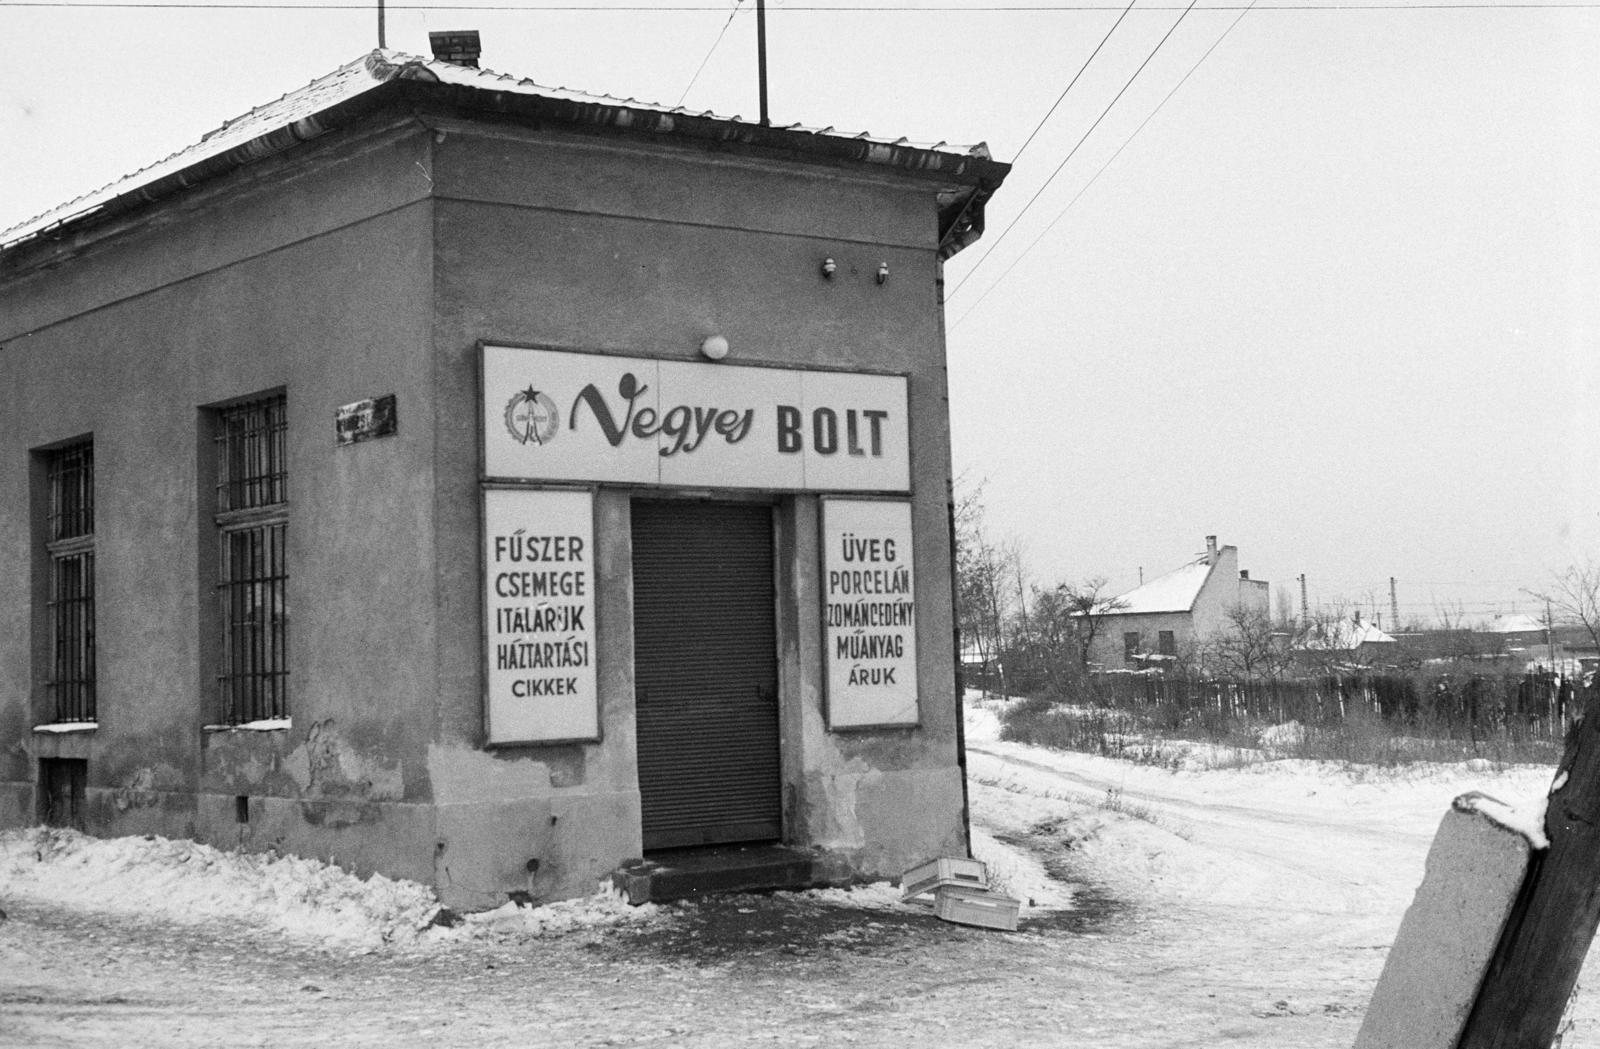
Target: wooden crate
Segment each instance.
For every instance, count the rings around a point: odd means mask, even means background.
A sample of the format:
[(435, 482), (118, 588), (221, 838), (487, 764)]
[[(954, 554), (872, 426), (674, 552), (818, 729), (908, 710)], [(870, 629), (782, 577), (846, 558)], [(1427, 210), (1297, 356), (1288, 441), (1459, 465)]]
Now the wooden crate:
[(1011, 931), (1017, 930), (1021, 901), (988, 890), (943, 884), (935, 892), (935, 915), (948, 922)]
[(905, 872), (900, 879), (903, 901), (908, 901), (946, 885), (988, 889), (987, 867), (980, 861), (969, 859), (941, 858), (924, 863)]

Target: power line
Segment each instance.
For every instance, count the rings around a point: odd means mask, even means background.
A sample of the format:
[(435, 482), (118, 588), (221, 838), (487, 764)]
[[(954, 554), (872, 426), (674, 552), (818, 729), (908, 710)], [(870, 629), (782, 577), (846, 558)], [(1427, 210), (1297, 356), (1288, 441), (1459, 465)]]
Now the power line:
[(1002, 273), (950, 327), (952, 331), (964, 321), (1055, 226), (1145, 128), (1233, 30), (1252, 8), (1246, 7), (1226, 28), (1177, 83), (1058, 214), (1044, 229), (1007, 267)]
[(700, 63), (683, 93), (678, 101), (678, 105), (681, 106), (715, 51), (721, 42), (740, 9), (743, 0), (735, 0), (734, 6), (722, 28), (705, 56)]
[(1113, 34), (1133, 8), (1137, 0), (1131, 0), (1096, 46), (1077, 72), (1011, 159), (1011, 164), (1015, 166), (1044, 125), (1050, 118)]
[(949, 293), (946, 302), (955, 297), (1016, 225), (1054, 180), (1162, 48), (1196, 5), (1198, 0), (1191, 1), (1118, 92), (1039, 188), (956, 286)]
[[(1412, 3), (1379, 1), (1370, 3), (1221, 3), (1204, 6), (1203, 11), (1345, 12), (1434, 11), (1504, 11), (1591, 10), (1600, 8), (1600, 0), (1578, 0), (1564, 3), (1556, 2)], [(160, 10), (371, 11), (371, 3), (310, 2), (302, 3), (252, 2), (231, 3), (135, 0), (83, 0), (0, 0), (0, 9), (141, 9)], [(671, 14), (721, 12), (724, 6), (694, 5), (506, 4), (386, 3), (387, 11), (562, 13), (566, 12)], [(1119, 11), (1119, 5), (1093, 3), (1037, 6), (990, 6), (960, 7), (914, 5), (784, 6), (785, 13), (984, 14), (1010, 14)], [(1188, 11), (1177, 4), (1149, 4), (1141, 12)]]

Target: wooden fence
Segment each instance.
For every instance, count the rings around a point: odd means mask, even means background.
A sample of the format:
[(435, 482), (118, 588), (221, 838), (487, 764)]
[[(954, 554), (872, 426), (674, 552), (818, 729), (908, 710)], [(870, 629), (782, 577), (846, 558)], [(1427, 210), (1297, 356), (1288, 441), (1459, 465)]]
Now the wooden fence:
[[(1494, 732), (1532, 739), (1562, 739), (1581, 706), (1576, 698), (1580, 683), (1549, 672), (1506, 674), (1437, 674), (1419, 673), (1354, 673), (1309, 677), (1234, 681), (1119, 674), (1090, 675), (1078, 679), (1059, 697), (1062, 701), (1152, 714), (1176, 724), (1186, 719), (1221, 717), (1277, 724), (1295, 721), (1308, 726), (1327, 726), (1360, 718), (1376, 719), (1397, 726), (1415, 727), (1420, 734), (1469, 739)], [(968, 677), (969, 687), (983, 687), (983, 679)]]

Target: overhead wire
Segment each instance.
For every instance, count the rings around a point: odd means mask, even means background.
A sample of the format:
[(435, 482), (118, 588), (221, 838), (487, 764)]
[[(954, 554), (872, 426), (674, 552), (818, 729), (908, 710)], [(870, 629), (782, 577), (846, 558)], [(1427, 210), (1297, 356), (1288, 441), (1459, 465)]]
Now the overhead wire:
[(1055, 218), (1024, 248), (966, 311), (948, 327), (952, 331), (961, 324), (1043, 239), (1048, 235), (1067, 213), (1087, 192), (1184, 85), (1250, 11), (1252, 7), (1246, 7), (1224, 30), (1183, 76), (1095, 173), (1079, 190)]
[(684, 101), (725, 36), (732, 22), (738, 13), (743, 0), (735, 0), (734, 6), (721, 30), (694, 73), (679, 99), (677, 105), (682, 106)]
[(1084, 73), (1139, 0), (1130, 0), (1127, 5), (1086, 59), (1049, 109), (1035, 126), (1011, 160), (1013, 167), (1018, 162), (1040, 131), (1081, 78)]
[[(1205, 11), (1235, 11), (1246, 10), (1287, 12), (1581, 10), (1600, 9), (1600, 0), (1574, 0), (1570, 2), (1411, 2), (1379, 0), (1368, 3), (1222, 3), (1206, 5)], [(357, 2), (319, 2), (291, 3), (255, 1), (236, 3), (197, 0), (0, 0), (0, 10), (13, 8), (46, 9), (94, 9), (322, 11), (370, 11), (373, 4)], [(719, 5), (660, 6), (656, 5), (432, 3), (386, 3), (386, 11), (562, 13), (637, 13), (666, 14), (720, 12), (726, 8)], [(960, 7), (912, 5), (784, 6), (787, 13), (1025, 14), (1039, 13), (1118, 11), (1118, 3), (1034, 6), (990, 6)], [(1186, 10), (1177, 4), (1148, 4), (1140, 10), (1150, 12)]]
[(1191, 0), (1188, 5), (1131, 75), (1104, 109), (1038, 189), (980, 258), (974, 264), (946, 297), (946, 302), (955, 297), (983, 264), (994, 252), (1060, 173), (1152, 61), (1197, 4), (1199, 0)]

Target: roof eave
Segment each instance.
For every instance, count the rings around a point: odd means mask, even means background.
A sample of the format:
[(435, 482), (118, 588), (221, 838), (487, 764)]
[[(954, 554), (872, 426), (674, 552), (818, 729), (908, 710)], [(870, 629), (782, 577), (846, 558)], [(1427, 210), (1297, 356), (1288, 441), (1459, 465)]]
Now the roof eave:
[(73, 214), (0, 247), (0, 257), (35, 241), (59, 239), (72, 229), (132, 211), (277, 154), (342, 127), (397, 99), (421, 106), (443, 106), (466, 112), (496, 114), (527, 122), (650, 137), (686, 140), (708, 148), (732, 149), (803, 162), (878, 166), (955, 184), (960, 190), (941, 202), (939, 217), (940, 258), (949, 258), (982, 235), (984, 205), (1011, 168), (976, 152), (965, 155), (858, 137), (850, 138), (712, 117), (636, 108), (621, 104), (498, 91), (400, 76), (310, 115)]
[(37, 241), (58, 239), (80, 226), (99, 223), (177, 194), (257, 162), (287, 151), (344, 126), (382, 105), (390, 91), (391, 84), (379, 84), (372, 89), (350, 99), (332, 105), (309, 116), (278, 127), (224, 152), (203, 158), (183, 168), (64, 217), (54, 224), (30, 231), (13, 242), (0, 244), (0, 258)]
[(401, 83), (398, 88), (417, 104), (448, 105), (470, 112), (484, 112), (575, 128), (684, 140), (711, 149), (731, 149), (789, 161), (883, 167), (959, 186), (962, 191), (948, 194), (939, 207), (939, 255), (946, 260), (982, 236), (985, 204), (1009, 173), (1011, 166), (976, 151), (964, 154), (876, 140), (864, 135), (847, 137), (705, 115), (632, 107), (622, 103), (489, 90), (474, 86), (412, 80)]

